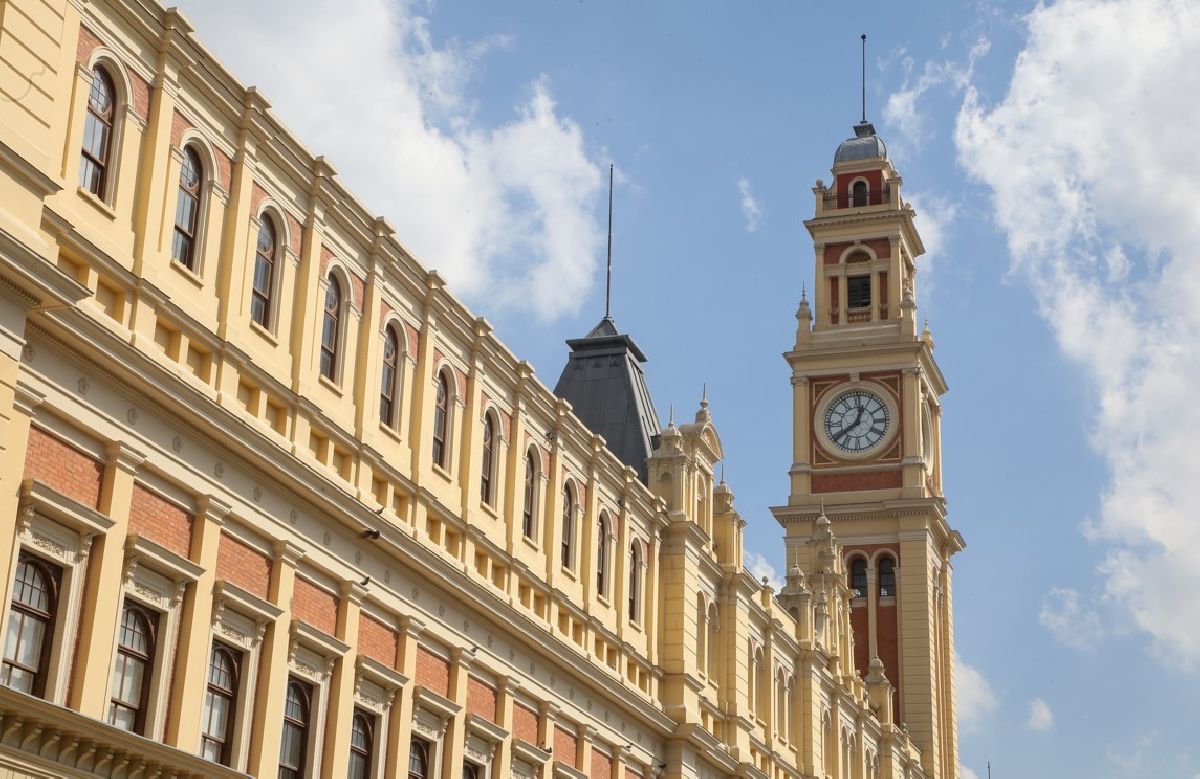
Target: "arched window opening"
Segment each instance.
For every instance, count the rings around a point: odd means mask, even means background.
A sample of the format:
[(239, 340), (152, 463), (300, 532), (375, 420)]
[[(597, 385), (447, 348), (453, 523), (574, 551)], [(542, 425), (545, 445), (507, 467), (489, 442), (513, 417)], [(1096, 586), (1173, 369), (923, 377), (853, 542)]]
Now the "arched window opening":
[(277, 233), (271, 217), (262, 216), (257, 240), (251, 299), (251, 317), (253, 321), (265, 328), (269, 328), (272, 311), (272, 301), (273, 281), (277, 248)]
[(847, 307), (852, 309), (869, 307), (871, 303), (871, 279), (869, 275), (859, 275), (846, 277), (847, 299)]
[(106, 193), (109, 178), (116, 110), (115, 90), (112, 79), (103, 68), (97, 65), (93, 70), (82, 143), (80, 171), (80, 186), (87, 191), (103, 199)]
[(340, 283), (336, 275), (331, 274), (328, 279), (328, 283), (325, 295), (321, 337), (320, 372), (326, 378), (332, 381), (336, 379), (336, 374), (342, 310), (342, 293)]
[(278, 775), (279, 779), (299, 779), (306, 775), (311, 701), (312, 691), (310, 686), (295, 679), (291, 679), (288, 684), (285, 704), (284, 723), (280, 747), (279, 770)]
[(183, 159), (177, 196), (177, 204), (172, 246), (172, 258), (189, 270), (196, 270), (196, 243), (199, 224), (201, 189), (203, 168), (198, 155), (192, 146), (183, 149)]
[(707, 672), (715, 681), (721, 670), (719, 657), (720, 613), (715, 603), (709, 606), (707, 621)]
[(21, 551), (14, 579), (12, 599), (10, 605), (3, 663), (0, 667), (0, 682), (13, 689), (40, 697), (45, 695), (46, 670), (54, 636), (54, 624), (57, 608), (58, 587), (61, 577), (61, 570)]
[(562, 567), (569, 569), (573, 568), (573, 543), (575, 504), (574, 494), (569, 482), (564, 485), (562, 497), (563, 505), (561, 530), (562, 536), (561, 541), (560, 560)]
[(484, 419), (482, 446), (481, 479), (481, 500), (488, 505), (494, 505), (493, 484), (493, 467), (494, 425), (492, 416), (487, 415)]
[(449, 419), (449, 388), (447, 376), (444, 371), (439, 376), (437, 381), (432, 436), (432, 459), (434, 464), (444, 468), (446, 464), (446, 451), (447, 431)]
[(855, 207), (860, 207), (868, 205), (868, 199), (869, 191), (867, 181), (859, 180), (852, 185), (852, 205)]
[(609, 532), (607, 516), (602, 513), (597, 522), (596, 531), (597, 535), (596, 560), (596, 585), (597, 595), (607, 596), (608, 580), (608, 554)]
[(526, 538), (533, 539), (535, 532), (535, 515), (534, 511), (537, 473), (537, 465), (533, 451), (528, 451), (526, 459), (523, 517), (522, 530)]
[(629, 585), (628, 608), (628, 619), (635, 623), (640, 620), (641, 608), (642, 556), (639, 543), (635, 541), (630, 544), (629, 557)]
[(230, 765), (232, 741), (230, 737), (232, 728), (240, 667), (240, 654), (220, 643), (214, 643), (210, 659), (207, 686), (202, 719), (201, 757), (225, 765)]
[(428, 744), (422, 740), (414, 738), (410, 742), (410, 750), (408, 770), (408, 779), (428, 779), (429, 763), (429, 757)]
[(126, 601), (123, 611), (119, 632), (117, 654), (110, 687), (112, 694), (108, 719), (109, 724), (124, 730), (142, 734), (145, 724), (146, 707), (156, 641), (157, 615)]
[(367, 779), (371, 774), (371, 767), (373, 751), (374, 717), (361, 709), (356, 708), (352, 721), (350, 756), (348, 775), (349, 779)]
[(787, 705), (786, 684), (782, 674), (777, 678), (776, 693), (775, 732), (787, 739), (788, 730), (787, 725)]
[(879, 578), (879, 594), (881, 597), (896, 596), (896, 585), (895, 562), (891, 557), (884, 557), (880, 559), (878, 568)]
[(395, 412), (397, 403), (399, 337), (394, 325), (390, 325), (385, 329), (380, 391), (380, 420), (382, 424), (394, 428), (397, 423)]
[(854, 597), (865, 597), (867, 593), (867, 563), (865, 559), (861, 557), (855, 557), (851, 564), (850, 575), (850, 586), (854, 593)]
[(756, 675), (754, 683), (757, 689), (755, 693), (756, 701), (755, 712), (759, 719), (766, 721), (770, 708), (770, 678), (767, 660), (762, 651), (758, 651), (755, 669)]

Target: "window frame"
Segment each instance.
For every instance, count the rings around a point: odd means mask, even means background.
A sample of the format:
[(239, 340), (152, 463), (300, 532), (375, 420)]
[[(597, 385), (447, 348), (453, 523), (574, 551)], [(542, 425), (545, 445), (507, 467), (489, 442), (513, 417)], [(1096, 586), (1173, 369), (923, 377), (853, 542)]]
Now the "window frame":
[[(114, 67), (102, 59), (95, 60), (90, 67), (91, 78), (84, 108), (78, 176), (78, 184), (81, 190), (95, 197), (107, 205), (113, 202), (121, 136), (119, 120), (126, 103), (125, 98), (117, 86), (118, 79), (113, 74)], [(107, 118), (94, 110), (92, 98), (96, 88), (98, 75), (111, 88), (110, 103)], [(88, 137), (93, 121), (102, 125), (107, 131), (103, 149), (104, 159), (99, 159), (89, 150)], [(98, 169), (95, 185), (90, 184), (84, 179), (85, 167), (90, 165)]]
[[(857, 311), (872, 308), (871, 272), (865, 273), (856, 273), (852, 275), (848, 273), (845, 277), (847, 309)], [(856, 306), (855, 301), (862, 300), (865, 295), (865, 302), (859, 302)], [(856, 292), (855, 286), (860, 287)]]
[(526, 470), (524, 492), (524, 500), (522, 518), (522, 533), (523, 537), (536, 544), (537, 532), (537, 514), (538, 483), (540, 478), (540, 458), (532, 445), (527, 451), (525, 461)]
[[(275, 289), (283, 247), (280, 237), (279, 219), (264, 210), (258, 217), (258, 227), (254, 248), (254, 258), (251, 277), (249, 320), (268, 332), (272, 331), (276, 313)], [(264, 288), (260, 289), (258, 282), (260, 264), (266, 267), (266, 276)], [(263, 251), (263, 240), (264, 230), (270, 233), (271, 243), (268, 251)], [(255, 313), (255, 304), (260, 301), (262, 311), (261, 317)]]
[[(371, 779), (375, 774), (376, 752), (376, 734), (379, 722), (379, 716), (361, 706), (355, 706), (352, 715), (350, 745), (350, 762), (348, 766), (349, 779)], [(359, 748), (355, 743), (356, 726), (361, 721), (366, 722), (366, 748)], [(353, 760), (357, 754), (364, 761), (362, 774), (357, 777), (353, 775)]]
[(629, 576), (627, 598), (627, 609), (628, 621), (635, 625), (641, 625), (644, 609), (644, 599), (642, 591), (644, 579), (641, 570), (643, 566), (643, 553), (639, 539), (633, 539), (630, 544), (628, 559), (629, 571)]
[[(203, 222), (206, 202), (205, 189), (209, 179), (205, 164), (195, 143), (184, 143), (181, 151), (181, 160), (179, 178), (176, 191), (176, 206), (170, 253), (172, 262), (177, 264), (192, 274), (198, 274)], [(190, 231), (180, 225), (180, 208), (185, 197), (192, 201), (192, 223)], [(195, 185), (190, 188), (185, 185), (184, 176), (190, 161), (195, 161)], [(177, 254), (176, 248), (181, 239), (186, 242), (187, 249), (183, 257)]]
[[(31, 674), (32, 680), (29, 689), (20, 691), (45, 700), (48, 683), (52, 670), (52, 658), (59, 613), (64, 575), (62, 567), (54, 564), (22, 548), (18, 550), (17, 564), (14, 568), (10, 591), (9, 607), (5, 617), (5, 643), (0, 661), (0, 677), (7, 677), (8, 681), (0, 682), (11, 689), (17, 689), (9, 683), (12, 677), (11, 666)], [(37, 667), (33, 669), (26, 668), (15, 658), (8, 658), (8, 638), (11, 621), (19, 613), (27, 619), (39, 620), (42, 627), (42, 633), (37, 651)], [(29, 566), (47, 580), (46, 594), (49, 604), (46, 610), (40, 611), (31, 604), (17, 601), (17, 575), (22, 566)]]
[[(396, 322), (388, 322), (384, 328), (380, 366), (380, 423), (394, 431), (399, 429), (399, 396), (402, 347), (401, 336)], [(390, 360), (387, 354), (389, 344), (394, 342), (394, 348)], [(388, 374), (390, 368), (391, 380), (389, 387)]]
[[(245, 652), (224, 642), (214, 640), (211, 644), (208, 675), (206, 679), (205, 698), (202, 711), (200, 742), (200, 756), (205, 757), (206, 742), (211, 741), (219, 743), (221, 751), (219, 757), (213, 761), (225, 766), (231, 766), (236, 745), (238, 709), (245, 657)], [(223, 696), (228, 704), (225, 719), (225, 731), (221, 739), (213, 738), (208, 729), (211, 718), (209, 706), (210, 696)], [(223, 655), (229, 658), (231, 666), (232, 687), (215, 690), (216, 684), (212, 678), (213, 658)]]
[(576, 511), (576, 496), (572, 481), (568, 479), (564, 483), (562, 493), (562, 507), (560, 527), (560, 563), (562, 568), (573, 572), (575, 568), (575, 546), (574, 542)]
[(598, 536), (595, 549), (596, 553), (596, 592), (598, 597), (607, 600), (611, 586), (609, 571), (611, 562), (609, 553), (610, 519), (606, 511), (601, 511), (597, 519), (596, 528)]
[(447, 369), (438, 371), (435, 382), (434, 409), (431, 427), (431, 463), (443, 470), (447, 470), (449, 459), (449, 441), (452, 428), (451, 418), (452, 396)]
[[(406, 770), (408, 779), (430, 779), (430, 768), (432, 763), (431, 754), (433, 743), (413, 734), (410, 738), (408, 765)], [(420, 773), (414, 772), (414, 758), (418, 753), (423, 757), (423, 766)]]
[[(154, 686), (160, 650), (159, 645), (164, 619), (162, 614), (126, 596), (123, 600), (120, 619), (117, 626), (117, 637), (113, 663), (110, 669), (109, 698), (108, 712), (105, 718), (107, 725), (145, 737), (152, 738), (147, 733), (151, 715), (151, 693)], [(116, 665), (123, 657), (142, 663), (140, 687), (137, 702), (119, 698), (113, 684), (116, 680)], [(136, 621), (141, 620), (146, 628), (145, 633), (148, 640), (148, 649), (144, 653), (123, 643), (126, 630), (125, 625), (126, 615), (130, 615)], [(132, 728), (123, 728), (114, 721), (119, 706), (135, 711)], [(124, 679), (128, 661), (124, 661), (121, 678)]]
[[(852, 599), (866, 598), (870, 588), (868, 570), (869, 568), (867, 558), (861, 555), (854, 555), (849, 561), (847, 573), (847, 582), (852, 593)], [(861, 580), (862, 584), (861, 588), (856, 585), (856, 580), (861, 565)]]
[(319, 343), (319, 374), (330, 382), (339, 383), (342, 353), (341, 346), (346, 299), (342, 283), (338, 273), (331, 271), (326, 278), (324, 286), (324, 295)]
[(496, 455), (497, 433), (497, 426), (494, 413), (489, 411), (484, 414), (481, 435), (480, 499), (483, 504), (492, 508), (496, 507), (497, 468), (498, 462)]
[[(313, 732), (313, 710), (317, 699), (315, 686), (312, 682), (289, 673), (285, 694), (285, 703), (281, 727), (279, 765), (277, 775), (281, 779), (285, 779), (284, 771), (294, 771), (295, 779), (303, 779), (307, 777)], [(294, 766), (284, 764), (284, 750), (286, 746), (286, 735), (290, 726), (300, 732), (300, 742), (299, 763)], [(303, 707), (304, 722), (289, 716), (288, 710), (293, 689), (300, 691), (300, 703)]]
[[(877, 593), (880, 598), (891, 597), (896, 597), (898, 586), (898, 577), (896, 574), (896, 559), (889, 554), (884, 554), (879, 557), (876, 563), (877, 581)], [(891, 586), (890, 591), (885, 591), (885, 573), (884, 566), (886, 563), (889, 567), (887, 574), (890, 578), (890, 582)]]

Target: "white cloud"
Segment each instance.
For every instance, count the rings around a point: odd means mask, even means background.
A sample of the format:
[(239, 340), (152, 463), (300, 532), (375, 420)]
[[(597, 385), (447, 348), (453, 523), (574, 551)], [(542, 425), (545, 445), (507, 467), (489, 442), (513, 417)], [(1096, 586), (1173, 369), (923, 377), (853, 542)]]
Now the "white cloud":
[(956, 702), (956, 710), (960, 727), (966, 732), (978, 730), (997, 707), (998, 701), (989, 683), (980, 670), (966, 663), (956, 656), (954, 660), (954, 671)]
[(752, 575), (758, 580), (766, 579), (768, 584), (777, 591), (783, 588), (785, 581), (771, 562), (764, 556), (755, 552), (747, 551), (745, 565)]
[(1109, 546), (1101, 570), (1106, 598), (1125, 608), (1165, 661), (1192, 664), (1200, 658), (1200, 600), (1189, 597), (1200, 561), (1200, 451), (1193, 440), (1200, 421), (1195, 389), (1200, 378), (1200, 278), (1193, 255), (1200, 238), (1193, 182), (1200, 180), (1200, 156), (1190, 152), (1200, 117), (1200, 103), (1179, 97), (1200, 93), (1200, 68), (1193, 54), (1200, 46), (1200, 5), (1184, 0), (1063, 0), (1051, 6), (1039, 5), (1027, 16), (1028, 41), (1017, 58), (1007, 96), (990, 108), (969, 88), (955, 128), (960, 162), (991, 189), (996, 222), (1007, 236), (1012, 276), (1028, 282), (1063, 351), (1081, 365), (1096, 401), (1090, 439), (1111, 472), (1097, 519), (1088, 529), (1089, 537)]
[(990, 42), (984, 38), (978, 38), (969, 51), (967, 63), (963, 65), (953, 60), (927, 61), (915, 76), (916, 64), (912, 57), (901, 51), (900, 60), (906, 74), (902, 87), (888, 97), (882, 112), (884, 121), (900, 133), (894, 142), (894, 151), (904, 156), (908, 147), (919, 148), (930, 135), (929, 122), (919, 103), (928, 91), (936, 87), (947, 86), (955, 92), (964, 88), (970, 83), (976, 62), (990, 50)]
[(960, 765), (960, 779), (978, 779), (978, 775), (971, 769)]
[(1068, 588), (1053, 588), (1045, 595), (1039, 614), (1039, 621), (1059, 642), (1080, 650), (1090, 650), (1096, 647), (1104, 635), (1105, 631), (1099, 616), (1093, 606), (1082, 603), (1078, 592)]
[(935, 277), (933, 273), (949, 232), (958, 216), (959, 205), (943, 196), (936, 194), (914, 192), (904, 194), (906, 202), (912, 206), (916, 214), (915, 222), (926, 251), (919, 259), (919, 268), (917, 298), (926, 302), (931, 300)]
[(427, 20), (407, 0), (274, 0), (246, 3), (236, 0), (184, 0), (184, 10), (197, 26), (197, 34), (243, 82), (260, 85), (277, 117), (296, 131), (303, 144), (328, 158), (350, 190), (394, 224), (398, 237), (426, 266), (442, 271), (460, 296), (531, 311), (545, 320), (573, 312), (590, 288), (603, 236), (592, 211), (603, 188), (601, 171), (588, 157), (579, 125), (558, 113), (547, 80), (532, 73), (525, 95), (509, 120), (490, 127), (480, 121), (468, 86), (486, 54), (512, 44), (501, 35), (469, 43), (435, 43)]
[(749, 181), (744, 177), (737, 182), (737, 187), (740, 197), (740, 203), (746, 222), (746, 231), (755, 233), (761, 224), (761, 212), (760, 207), (754, 195)]
[(1054, 718), (1053, 713), (1046, 701), (1040, 698), (1036, 698), (1031, 701), (1029, 717), (1026, 724), (1028, 728), (1035, 731), (1044, 732), (1051, 730), (1054, 724)]

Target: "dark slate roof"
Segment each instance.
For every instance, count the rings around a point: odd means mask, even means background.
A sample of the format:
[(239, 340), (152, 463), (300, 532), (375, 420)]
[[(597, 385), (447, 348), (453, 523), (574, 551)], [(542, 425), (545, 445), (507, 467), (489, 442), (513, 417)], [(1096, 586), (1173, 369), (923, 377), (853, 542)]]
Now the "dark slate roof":
[(611, 318), (606, 317), (583, 338), (568, 340), (567, 344), (572, 350), (555, 388), (555, 394), (571, 403), (575, 414), (594, 432), (604, 437), (608, 448), (622, 461), (635, 469), (644, 483), (647, 479), (647, 459), (658, 442), (660, 424), (646, 384), (641, 364), (646, 362), (646, 357), (630, 336), (620, 334)]
[(873, 124), (864, 121), (853, 126), (855, 137), (844, 141), (838, 148), (835, 154), (835, 163), (849, 161), (887, 157), (886, 146), (881, 138), (877, 136)]

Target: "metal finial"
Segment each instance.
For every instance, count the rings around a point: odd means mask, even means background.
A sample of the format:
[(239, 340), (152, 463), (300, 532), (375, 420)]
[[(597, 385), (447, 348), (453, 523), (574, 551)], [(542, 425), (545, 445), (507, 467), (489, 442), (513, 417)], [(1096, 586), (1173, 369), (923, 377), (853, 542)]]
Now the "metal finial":
[(702, 399), (700, 404), (702, 408), (707, 408), (709, 404), (707, 397), (707, 385), (705, 381), (702, 385)]
[(725, 465), (722, 460), (721, 466), (720, 479), (720, 484), (724, 485), (726, 483), (725, 472)]
[(610, 181), (608, 205), (608, 224), (607, 257), (606, 296), (605, 318), (610, 318), (611, 296), (612, 266), (612, 235), (613, 213), (613, 175), (614, 167), (610, 162)]
[(866, 34), (861, 34), (862, 58), (862, 121), (865, 125), (867, 121), (866, 114), (866, 71), (865, 60)]
[(668, 426), (670, 427), (674, 426), (673, 407), (673, 403), (669, 405), (669, 421)]

